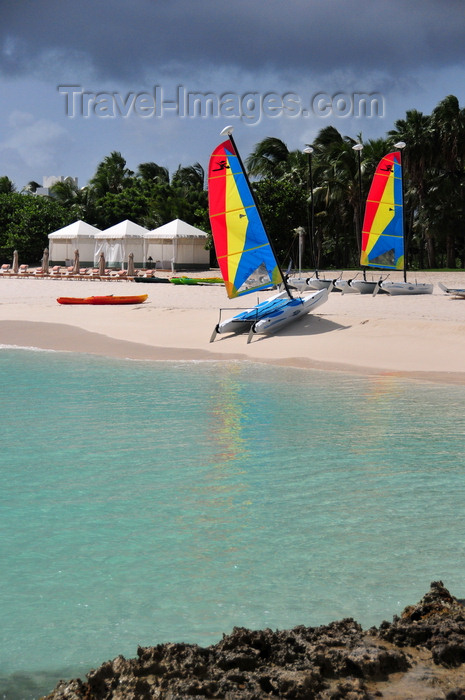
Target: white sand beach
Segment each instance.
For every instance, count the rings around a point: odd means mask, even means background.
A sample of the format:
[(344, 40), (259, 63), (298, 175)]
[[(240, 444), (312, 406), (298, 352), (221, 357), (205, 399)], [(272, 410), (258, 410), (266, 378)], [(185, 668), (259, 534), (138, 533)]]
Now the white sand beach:
[[(223, 286), (185, 286), (169, 284), (142, 284), (124, 280), (107, 281), (0, 276), (0, 344), (96, 354), (137, 359), (166, 360), (239, 360), (270, 363), (297, 367), (374, 374), (393, 374), (431, 381), (465, 384), (465, 300), (450, 298), (438, 286), (439, 281), (450, 287), (465, 287), (465, 273), (424, 272), (419, 274), (409, 274), (409, 281), (434, 282), (433, 295), (409, 296), (367, 295), (331, 293), (326, 303), (310, 314), (273, 336), (254, 336), (249, 345), (246, 335), (220, 335), (210, 344), (211, 333), (219, 318), (219, 309), (225, 316), (256, 303), (256, 295), (228, 301)], [(56, 300), (58, 296), (124, 295), (148, 293), (148, 299), (144, 304), (131, 306), (62, 306)], [(219, 276), (217, 269), (197, 276)], [(391, 274), (389, 279), (401, 279), (401, 275)], [(261, 301), (269, 294), (261, 294)]]

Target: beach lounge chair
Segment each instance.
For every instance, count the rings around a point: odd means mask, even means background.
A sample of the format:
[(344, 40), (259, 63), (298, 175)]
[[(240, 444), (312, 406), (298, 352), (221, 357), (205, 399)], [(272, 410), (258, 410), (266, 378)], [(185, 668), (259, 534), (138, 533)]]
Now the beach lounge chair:
[(3, 264), (0, 269), (0, 273), (3, 274), (8, 274), (10, 271), (10, 265), (8, 264)]
[(23, 264), (19, 266), (19, 273), (22, 274), (28, 274), (28, 272), (29, 268), (27, 264)]

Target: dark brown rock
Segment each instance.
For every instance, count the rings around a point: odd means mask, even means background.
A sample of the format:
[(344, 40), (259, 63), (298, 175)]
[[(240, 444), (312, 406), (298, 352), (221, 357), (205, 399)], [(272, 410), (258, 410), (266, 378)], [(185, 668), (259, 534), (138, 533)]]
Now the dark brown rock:
[(459, 667), (465, 660), (465, 609), (462, 603), (450, 594), (441, 581), (431, 583), (431, 589), (418, 604), (405, 608), (400, 618), (395, 617), (392, 623), (383, 623), (378, 631), (380, 637), (400, 647), (411, 646), (423, 646), (431, 651), (433, 662), (448, 667)]
[(264, 698), (291, 698), (297, 700), (367, 700), (382, 697), (400, 700), (404, 698), (465, 700), (465, 672), (462, 668), (465, 658), (465, 610), (461, 602), (450, 594), (441, 582), (432, 582), (430, 590), (417, 605), (406, 607), (401, 616), (365, 632), (357, 622), (350, 618), (315, 628), (300, 626), (290, 630), (279, 631), (236, 628), (216, 644), (206, 648), (195, 645), (169, 643), (137, 650), (137, 658), (128, 660), (121, 656), (88, 673), (86, 681), (76, 680), (61, 682), (46, 700), (199, 700), (203, 698), (223, 698), (227, 700), (260, 700)]

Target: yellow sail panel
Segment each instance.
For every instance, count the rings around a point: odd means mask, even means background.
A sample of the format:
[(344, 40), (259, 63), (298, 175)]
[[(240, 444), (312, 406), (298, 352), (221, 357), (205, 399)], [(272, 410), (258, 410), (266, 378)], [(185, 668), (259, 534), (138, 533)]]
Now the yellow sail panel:
[[(225, 192), (225, 222), (228, 233), (228, 252), (226, 258), (227, 270), (227, 280), (235, 280), (242, 255), (245, 245), (248, 223), (248, 221), (239, 191), (236, 185), (235, 176), (231, 169), (226, 173)], [(232, 296), (235, 296), (233, 285), (231, 285)]]

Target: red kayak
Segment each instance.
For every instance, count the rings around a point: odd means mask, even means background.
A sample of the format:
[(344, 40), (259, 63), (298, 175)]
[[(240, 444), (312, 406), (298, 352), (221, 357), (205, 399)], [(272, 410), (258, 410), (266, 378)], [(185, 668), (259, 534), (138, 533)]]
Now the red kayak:
[(148, 297), (147, 293), (142, 295), (122, 296), (107, 295), (105, 296), (94, 296), (82, 298), (74, 297), (61, 297), (57, 298), (57, 302), (61, 304), (73, 305), (77, 304), (98, 305), (111, 305), (134, 304), (143, 303)]

